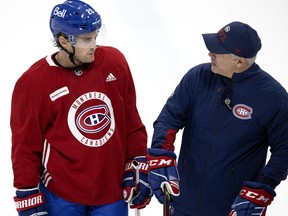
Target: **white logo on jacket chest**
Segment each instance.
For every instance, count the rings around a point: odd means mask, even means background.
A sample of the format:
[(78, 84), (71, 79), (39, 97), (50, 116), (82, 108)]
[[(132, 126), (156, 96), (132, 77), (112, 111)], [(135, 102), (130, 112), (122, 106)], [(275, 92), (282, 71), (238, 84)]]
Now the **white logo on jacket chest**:
[(78, 141), (84, 145), (91, 147), (99, 147), (105, 144), (112, 136), (115, 130), (115, 123), (113, 110), (110, 99), (104, 93), (98, 92), (89, 92), (82, 95), (75, 100), (71, 106), (68, 115), (68, 123), (70, 130), (74, 136)]

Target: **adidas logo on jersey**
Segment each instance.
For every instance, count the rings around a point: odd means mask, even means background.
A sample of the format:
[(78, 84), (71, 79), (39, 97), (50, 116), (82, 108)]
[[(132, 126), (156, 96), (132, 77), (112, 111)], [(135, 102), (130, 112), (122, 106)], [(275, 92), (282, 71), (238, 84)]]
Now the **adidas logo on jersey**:
[(116, 78), (111, 72), (107, 77), (105, 81), (108, 82), (117, 80), (116, 79)]

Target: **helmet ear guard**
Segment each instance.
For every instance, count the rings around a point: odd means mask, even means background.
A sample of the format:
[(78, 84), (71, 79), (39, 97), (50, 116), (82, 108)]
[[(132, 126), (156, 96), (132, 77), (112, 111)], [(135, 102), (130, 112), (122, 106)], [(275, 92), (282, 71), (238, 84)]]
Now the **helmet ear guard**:
[(68, 39), (72, 45), (75, 45), (76, 41), (77, 35), (70, 35), (72, 34), (68, 35)]
[(58, 35), (66, 35), (71, 45), (75, 45), (77, 36), (80, 34), (91, 33), (89, 32), (99, 31), (102, 25), (101, 16), (88, 4), (78, 0), (72, 1), (66, 1), (62, 4), (56, 5), (52, 10), (50, 18), (50, 29), (54, 38), (54, 41), (57, 45)]

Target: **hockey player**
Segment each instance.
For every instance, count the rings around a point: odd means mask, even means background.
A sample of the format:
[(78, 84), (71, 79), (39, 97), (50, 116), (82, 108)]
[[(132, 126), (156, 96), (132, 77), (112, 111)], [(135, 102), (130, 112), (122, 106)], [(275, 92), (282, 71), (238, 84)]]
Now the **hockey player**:
[[(172, 185), (170, 192), (173, 196), (170, 210), (172, 216), (265, 216), (267, 207), (272, 201), (276, 194), (274, 190), (279, 183), (286, 178), (288, 165), (288, 95), (285, 89), (278, 82), (255, 63), (256, 56), (261, 47), (261, 41), (256, 31), (247, 24), (240, 22), (231, 22), (215, 34), (203, 34), (204, 41), (208, 49), (211, 62), (198, 65), (188, 71), (164, 106), (154, 125), (154, 131), (151, 148), (149, 150), (150, 160), (158, 161), (162, 160), (166, 162), (150, 164), (150, 168), (148, 180), (159, 201), (163, 204), (163, 185)], [(184, 128), (182, 142), (177, 167), (175, 162), (174, 143), (177, 131)], [(272, 155), (266, 160), (268, 147)]]
[[(113, 216), (128, 216), (128, 211), (127, 201), (131, 204), (131, 208), (143, 208), (149, 203), (152, 192), (147, 183), (146, 158), (141, 156), (147, 154), (147, 133), (137, 110), (135, 88), (129, 67), (122, 53), (117, 48), (96, 45), (96, 39), (101, 27), (101, 17), (92, 7), (81, 1), (75, 0), (56, 5), (53, 9), (50, 18), (50, 28), (59, 51), (36, 62), (19, 78), (15, 86), (12, 97), (11, 119), (12, 141), (12, 160), (16, 192), (15, 203), (20, 216), (40, 215), (59, 216), (94, 216), (98, 215)], [(136, 186), (133, 176), (134, 170), (130, 163), (134, 160), (141, 164), (140, 175), (140, 183)], [(125, 196), (123, 200), (123, 187)]]

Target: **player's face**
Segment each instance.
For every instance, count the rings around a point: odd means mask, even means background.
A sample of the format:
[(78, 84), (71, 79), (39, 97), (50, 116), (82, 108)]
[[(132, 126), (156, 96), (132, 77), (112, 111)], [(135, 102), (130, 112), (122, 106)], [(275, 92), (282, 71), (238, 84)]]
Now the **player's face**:
[(78, 35), (77, 39), (76, 40), (76, 44), (74, 45), (75, 49), (75, 53), (74, 57), (75, 61), (78, 61), (82, 63), (90, 63), (94, 61), (94, 55), (96, 48), (96, 40), (98, 33), (98, 31), (95, 31), (90, 33)]
[(211, 59), (211, 68), (212, 72), (231, 78), (234, 72), (237, 72), (238, 68), (237, 67), (238, 60), (234, 55), (230, 54), (217, 54), (209, 52), (208, 56), (209, 55)]

